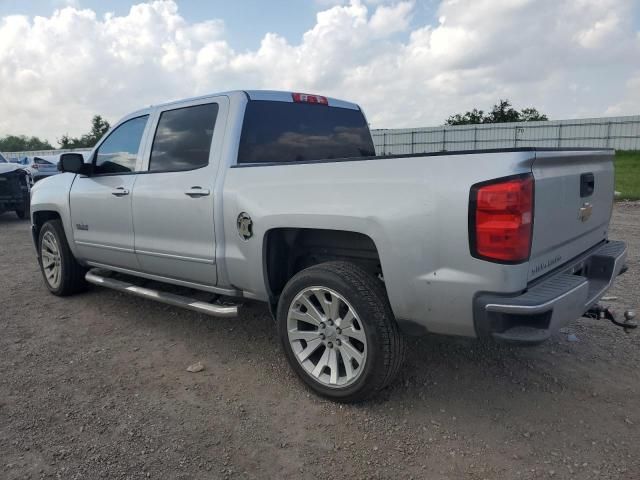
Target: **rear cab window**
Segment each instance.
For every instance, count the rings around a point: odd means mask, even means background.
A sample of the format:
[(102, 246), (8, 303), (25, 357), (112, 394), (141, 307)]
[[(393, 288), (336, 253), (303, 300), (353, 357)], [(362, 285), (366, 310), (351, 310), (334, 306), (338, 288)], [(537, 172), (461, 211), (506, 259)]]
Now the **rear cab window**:
[(318, 104), (260, 100), (250, 100), (246, 107), (238, 154), (238, 164), (286, 163), (333, 159), (375, 156), (375, 149), (365, 117), (360, 110)]
[(170, 172), (192, 170), (208, 166), (212, 139), (218, 112), (218, 103), (209, 103), (170, 110), (162, 112), (158, 124), (154, 138), (150, 157), (149, 172)]

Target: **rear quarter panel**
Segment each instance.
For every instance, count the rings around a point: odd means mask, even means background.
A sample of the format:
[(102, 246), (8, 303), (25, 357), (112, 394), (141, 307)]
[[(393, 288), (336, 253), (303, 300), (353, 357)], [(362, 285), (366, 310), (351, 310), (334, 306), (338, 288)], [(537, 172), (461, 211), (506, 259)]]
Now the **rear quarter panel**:
[[(470, 186), (477, 182), (530, 171), (533, 152), (492, 153), (392, 158), (378, 158), (370, 160), (260, 166), (238, 166), (227, 171), (224, 189), (224, 214), (225, 264), (230, 283), (244, 290), (249, 297), (267, 300), (262, 258), (263, 236), (272, 228), (290, 227), (344, 230), (365, 234), (373, 240), (378, 250), (390, 303), (397, 318), (418, 323), (433, 332), (474, 336), (472, 301), (474, 293), (482, 290), (512, 292), (526, 288), (527, 265), (497, 265), (470, 257), (468, 237), (468, 207)], [(241, 212), (247, 212), (253, 220), (254, 236), (245, 242), (237, 233), (236, 220)]]

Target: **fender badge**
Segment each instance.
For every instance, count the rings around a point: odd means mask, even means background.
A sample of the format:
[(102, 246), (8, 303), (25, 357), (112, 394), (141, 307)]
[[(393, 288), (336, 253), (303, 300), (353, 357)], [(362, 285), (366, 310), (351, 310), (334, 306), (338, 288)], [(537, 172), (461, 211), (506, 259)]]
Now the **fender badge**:
[(581, 208), (579, 210), (579, 219), (583, 222), (584, 222), (588, 221), (592, 214), (592, 210), (593, 208), (591, 203), (587, 202), (585, 202)]
[(240, 236), (243, 240), (247, 240), (252, 237), (253, 233), (253, 223), (251, 218), (245, 211), (239, 214), (237, 221), (237, 226), (238, 232)]

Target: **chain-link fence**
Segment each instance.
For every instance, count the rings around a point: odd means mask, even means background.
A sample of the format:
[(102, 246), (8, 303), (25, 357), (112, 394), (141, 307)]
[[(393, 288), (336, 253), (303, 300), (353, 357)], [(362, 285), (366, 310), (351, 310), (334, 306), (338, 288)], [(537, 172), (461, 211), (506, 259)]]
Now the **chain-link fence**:
[(614, 148), (620, 150), (640, 150), (640, 115), (634, 116), (538, 122), (520, 122), (512, 123), (433, 127), (406, 129), (388, 129), (371, 131), (377, 154), (403, 154), (446, 151), (475, 150), (522, 147), (577, 147)]

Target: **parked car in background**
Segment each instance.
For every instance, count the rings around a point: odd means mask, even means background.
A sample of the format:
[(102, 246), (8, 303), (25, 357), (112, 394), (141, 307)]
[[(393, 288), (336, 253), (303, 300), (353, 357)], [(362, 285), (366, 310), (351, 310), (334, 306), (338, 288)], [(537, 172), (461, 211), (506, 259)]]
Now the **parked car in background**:
[(0, 214), (13, 210), (21, 220), (26, 218), (29, 212), (29, 185), (28, 174), (20, 165), (9, 163), (4, 156), (0, 153)]
[(25, 157), (19, 161), (19, 162), (28, 173), (32, 184), (50, 176), (60, 173), (57, 166), (59, 159), (59, 155), (55, 155), (51, 156), (43, 156)]

